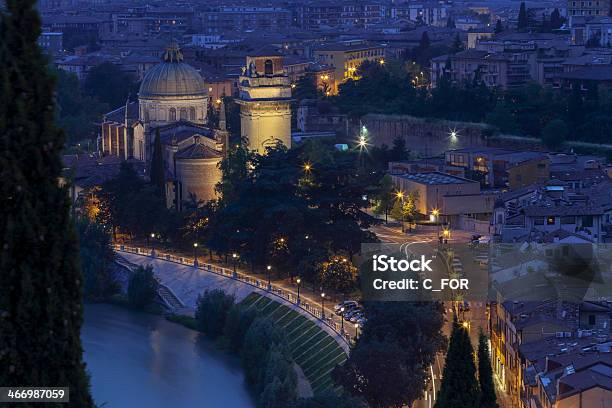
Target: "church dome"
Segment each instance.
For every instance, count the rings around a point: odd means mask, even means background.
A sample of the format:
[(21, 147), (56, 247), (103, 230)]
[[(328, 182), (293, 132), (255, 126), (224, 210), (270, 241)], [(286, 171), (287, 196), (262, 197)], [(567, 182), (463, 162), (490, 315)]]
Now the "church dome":
[(163, 57), (163, 62), (150, 69), (145, 75), (140, 87), (139, 96), (144, 98), (157, 97), (196, 96), (202, 96), (206, 94), (206, 88), (203, 80), (198, 71), (188, 64), (182, 62), (183, 58), (182, 54), (176, 44), (172, 44), (166, 50)]

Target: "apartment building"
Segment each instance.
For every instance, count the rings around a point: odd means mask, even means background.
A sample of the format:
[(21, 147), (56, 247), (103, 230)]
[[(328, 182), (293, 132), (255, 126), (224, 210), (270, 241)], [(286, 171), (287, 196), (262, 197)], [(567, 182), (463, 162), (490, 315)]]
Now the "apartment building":
[(339, 3), (320, 1), (315, 1), (306, 3), (298, 7), (297, 13), (300, 26), (305, 29), (310, 30), (314, 30), (326, 27), (353, 26), (362, 26), (376, 24), (383, 22), (387, 11), (386, 5), (378, 2), (358, 1), (354, 1)]
[(383, 45), (370, 43), (363, 40), (352, 40), (328, 44), (319, 46), (314, 49), (314, 57), (317, 62), (322, 64), (326, 64), (334, 67), (333, 82), (329, 82), (332, 93), (337, 93), (339, 85), (347, 79), (358, 79), (357, 70), (362, 63), (366, 61), (374, 61), (380, 63), (384, 63), (385, 53), (385, 46)]
[(203, 33), (220, 33), (232, 31), (243, 33), (250, 30), (260, 31), (265, 30), (271, 30), (275, 31), (288, 29), (291, 24), (292, 18), (291, 13), (288, 9), (277, 7), (235, 6), (217, 6), (201, 12), (198, 15), (199, 21)]
[(611, 5), (610, 0), (568, 0), (567, 5), (567, 14), (570, 25), (573, 25), (575, 16), (608, 16), (610, 12), (610, 7)]

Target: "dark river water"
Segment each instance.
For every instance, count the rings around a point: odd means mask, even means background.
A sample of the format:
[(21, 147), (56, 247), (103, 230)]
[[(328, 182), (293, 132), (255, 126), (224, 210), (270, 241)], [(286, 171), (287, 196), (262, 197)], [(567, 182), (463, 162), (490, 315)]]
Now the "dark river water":
[(245, 385), (242, 370), (238, 360), (217, 350), (214, 344), (198, 333), (166, 320), (162, 317), (137, 312), (116, 306), (98, 304), (85, 306), (85, 322), (82, 332), (84, 356), (90, 374), (93, 395), (98, 405), (108, 408), (139, 407), (155, 408), (159, 407), (178, 408), (188, 407), (209, 408), (253, 408), (254, 404)]

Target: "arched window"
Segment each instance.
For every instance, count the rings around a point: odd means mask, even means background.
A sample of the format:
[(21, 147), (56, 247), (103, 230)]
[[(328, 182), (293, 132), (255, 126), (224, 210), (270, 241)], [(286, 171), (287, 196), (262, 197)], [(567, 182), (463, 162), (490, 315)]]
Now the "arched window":
[(273, 75), (273, 61), (269, 59), (267, 60), (265, 60), (265, 65), (264, 69), (265, 75)]
[(196, 111), (194, 107), (191, 107), (189, 111), (189, 117), (190, 121), (195, 121), (196, 119)]
[(185, 108), (181, 108), (180, 111), (180, 120), (187, 120), (187, 109)]
[(176, 109), (174, 108), (170, 108), (169, 113), (169, 121), (176, 121)]

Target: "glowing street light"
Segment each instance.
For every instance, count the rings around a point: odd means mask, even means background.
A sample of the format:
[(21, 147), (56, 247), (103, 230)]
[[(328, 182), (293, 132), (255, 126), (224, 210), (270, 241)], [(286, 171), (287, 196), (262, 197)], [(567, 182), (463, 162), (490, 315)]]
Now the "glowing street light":
[(359, 324), (357, 323), (356, 322), (354, 326), (355, 328), (355, 341), (357, 340), (359, 333)]
[(384, 59), (380, 59), (379, 62), (380, 65), (384, 65), (385, 64), (385, 60)]
[(311, 164), (307, 162), (308, 163), (305, 163), (303, 167), (305, 172), (310, 172), (312, 168)]
[(238, 257), (238, 255), (237, 253), (233, 253), (232, 255), (233, 261), (233, 271), (234, 277), (235, 277), (237, 273), (236, 269), (236, 265)]
[(457, 133), (456, 129), (452, 129), (449, 133), (450, 138), (452, 142), (453, 142), (457, 141), (458, 137), (458, 131)]
[(321, 301), (321, 317), (323, 320), (325, 316), (324, 312), (324, 308), (325, 294), (323, 291), (321, 294), (322, 303)]
[(402, 218), (401, 216), (402, 228), (402, 232), (405, 232), (404, 217), (404, 209), (403, 211), (404, 203), (404, 194), (402, 191), (398, 191), (396, 194), (397, 199), (401, 200), (401, 210)]
[(268, 290), (272, 289), (271, 288), (271, 280), (270, 275), (272, 267), (271, 265), (268, 265), (266, 269), (267, 269), (267, 274), (268, 286)]
[(296, 280), (297, 284), (297, 303), (299, 306), (300, 302), (300, 289), (301, 279), (299, 276)]
[(196, 242), (193, 243), (194, 253), (194, 266), (198, 267), (198, 262), (197, 253), (198, 243)]
[(340, 308), (341, 324), (341, 334), (344, 334), (344, 319), (343, 317), (345, 309), (346, 308), (342, 307)]

